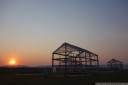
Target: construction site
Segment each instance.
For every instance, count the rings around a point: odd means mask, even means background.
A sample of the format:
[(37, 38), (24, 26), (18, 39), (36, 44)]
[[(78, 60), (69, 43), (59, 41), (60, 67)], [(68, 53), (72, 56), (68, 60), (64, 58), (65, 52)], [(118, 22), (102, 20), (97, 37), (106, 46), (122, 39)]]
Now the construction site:
[(67, 76), (71, 76), (78, 75), (76, 76), (85, 75), (91, 73), (98, 72), (99, 64), (98, 55), (85, 49), (72, 45), (68, 43), (63, 43), (61, 46), (52, 53), (52, 62), (53, 74), (54, 76), (56, 75)]
[(98, 55), (92, 52), (82, 48), (76, 46), (68, 43), (63, 43), (62, 45), (55, 50), (52, 54), (52, 66), (48, 67), (41, 68), (35, 67), (1, 67), (0, 70), (0, 85), (80, 85), (78, 84), (85, 85), (97, 85), (97, 82), (128, 82), (128, 69), (123, 69), (123, 62), (120, 61), (115, 59), (112, 59), (106, 63), (106, 67), (105, 68), (101, 67), (101, 64), (99, 64), (99, 59)]
[(122, 62), (115, 59), (111, 59), (111, 60), (107, 62), (107, 67), (110, 69), (116, 70), (119, 69), (123, 69), (123, 63)]

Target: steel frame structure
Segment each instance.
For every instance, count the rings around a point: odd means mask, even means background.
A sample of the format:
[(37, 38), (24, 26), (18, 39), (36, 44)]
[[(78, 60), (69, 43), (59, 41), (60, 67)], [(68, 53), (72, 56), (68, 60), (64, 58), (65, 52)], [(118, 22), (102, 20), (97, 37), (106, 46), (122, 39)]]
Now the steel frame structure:
[(115, 59), (111, 59), (111, 60), (107, 62), (107, 65), (109, 69), (123, 69), (123, 63), (122, 62)]
[(95, 54), (89, 51), (79, 47), (72, 45), (68, 43), (63, 43), (61, 46), (52, 53), (52, 67), (55, 68), (56, 68), (56, 72), (59, 73), (66, 75), (69, 74), (67, 75), (72, 74), (83, 74), (89, 72), (96, 71), (97, 68), (99, 68), (99, 64), (98, 55)]

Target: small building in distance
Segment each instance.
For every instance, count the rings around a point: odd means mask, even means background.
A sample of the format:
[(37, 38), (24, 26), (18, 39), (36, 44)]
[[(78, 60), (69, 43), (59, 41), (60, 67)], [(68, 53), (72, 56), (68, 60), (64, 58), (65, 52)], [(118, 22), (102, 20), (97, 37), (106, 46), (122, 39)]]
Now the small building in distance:
[(68, 76), (72, 75), (70, 76), (77, 75), (86, 75), (88, 73), (97, 72), (95, 71), (99, 68), (99, 64), (98, 55), (95, 54), (89, 51), (79, 47), (72, 45), (68, 43), (63, 43), (61, 46), (52, 53), (52, 61), (53, 75), (60, 75), (65, 76), (70, 75)]
[(107, 62), (107, 67), (110, 69), (114, 69), (112, 70), (116, 69), (115, 70), (119, 69), (123, 69), (123, 63), (122, 62), (115, 59), (111, 59), (111, 60)]

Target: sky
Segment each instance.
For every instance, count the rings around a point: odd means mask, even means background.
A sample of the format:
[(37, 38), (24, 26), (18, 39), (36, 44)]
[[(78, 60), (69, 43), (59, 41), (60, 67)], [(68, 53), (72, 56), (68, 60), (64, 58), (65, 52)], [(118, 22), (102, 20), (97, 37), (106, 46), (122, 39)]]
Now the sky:
[(18, 65), (36, 66), (43, 65), (51, 65), (52, 52), (58, 48), (62, 43), (67, 42), (74, 45), (81, 47), (90, 51), (98, 55), (100, 64), (106, 64), (107, 61), (114, 58), (121, 61), (125, 64), (128, 64), (127, 60), (128, 60), (128, 0), (0, 0), (0, 65), (8, 65), (9, 59), (15, 59)]

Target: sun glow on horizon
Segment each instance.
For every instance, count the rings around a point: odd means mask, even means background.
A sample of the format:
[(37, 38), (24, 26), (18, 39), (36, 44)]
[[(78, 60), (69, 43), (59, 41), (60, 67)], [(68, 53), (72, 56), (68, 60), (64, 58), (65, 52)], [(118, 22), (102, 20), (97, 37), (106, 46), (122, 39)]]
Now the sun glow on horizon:
[(10, 66), (11, 65), (15, 65), (16, 63), (17, 62), (13, 59), (9, 61)]

